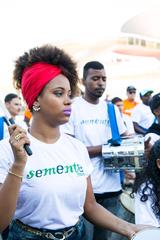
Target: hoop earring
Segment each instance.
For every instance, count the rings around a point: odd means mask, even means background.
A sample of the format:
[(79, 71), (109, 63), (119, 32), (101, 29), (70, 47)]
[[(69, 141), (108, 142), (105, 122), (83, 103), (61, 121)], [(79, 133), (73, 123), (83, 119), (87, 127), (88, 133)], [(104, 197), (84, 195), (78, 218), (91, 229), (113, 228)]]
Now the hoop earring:
[(40, 111), (40, 106), (33, 105), (33, 110), (36, 112)]

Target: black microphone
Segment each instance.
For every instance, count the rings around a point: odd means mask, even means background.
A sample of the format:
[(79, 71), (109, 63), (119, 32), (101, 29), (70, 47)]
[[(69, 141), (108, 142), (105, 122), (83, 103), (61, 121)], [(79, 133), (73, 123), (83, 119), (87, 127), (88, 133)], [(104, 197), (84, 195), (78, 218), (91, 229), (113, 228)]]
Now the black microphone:
[[(24, 144), (24, 148), (28, 155), (31, 156), (32, 154), (32, 150), (30, 148), (29, 144)], [(13, 118), (6, 119), (8, 118), (4, 117), (4, 120), (9, 127), (11, 124), (15, 124), (15, 120), (14, 122)]]

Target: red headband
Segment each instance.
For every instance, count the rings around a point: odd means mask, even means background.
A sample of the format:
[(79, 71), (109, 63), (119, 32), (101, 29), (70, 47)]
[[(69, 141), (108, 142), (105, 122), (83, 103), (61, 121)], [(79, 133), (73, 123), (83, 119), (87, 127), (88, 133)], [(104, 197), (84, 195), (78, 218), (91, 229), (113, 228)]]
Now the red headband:
[(22, 78), (22, 93), (25, 100), (29, 108), (30, 110), (34, 102), (46, 84), (54, 78), (61, 73), (61, 69), (56, 66), (43, 62), (38, 62), (26, 68), (23, 73)]

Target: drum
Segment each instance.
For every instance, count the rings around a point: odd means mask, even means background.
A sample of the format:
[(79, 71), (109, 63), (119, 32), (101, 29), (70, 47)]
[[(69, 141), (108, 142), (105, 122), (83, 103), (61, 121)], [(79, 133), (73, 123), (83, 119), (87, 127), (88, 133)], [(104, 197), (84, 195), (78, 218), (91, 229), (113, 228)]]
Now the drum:
[(123, 190), (123, 191), (120, 196), (120, 201), (123, 207), (128, 211), (133, 214), (135, 214), (134, 198), (131, 198), (130, 194), (131, 192), (131, 190), (127, 189), (129, 190)]
[(107, 170), (114, 170), (127, 169), (132, 170), (132, 169), (136, 170), (140, 170), (146, 165), (146, 161), (144, 159), (144, 137), (140, 136), (135, 136), (134, 138), (124, 139), (123, 138), (122, 142), (120, 146), (112, 146), (108, 144), (103, 145), (102, 150), (102, 155), (104, 162), (104, 168)]
[(156, 228), (149, 228), (151, 229), (146, 229), (139, 232), (132, 237), (131, 240), (160, 240), (160, 229)]
[(128, 190), (123, 190), (123, 191), (120, 195), (120, 199), (119, 197), (120, 203), (120, 216), (123, 216), (123, 220), (124, 218), (127, 222), (134, 223), (135, 223), (135, 216), (134, 211), (135, 213), (134, 203), (134, 199), (131, 198), (130, 195), (131, 190), (126, 189)]

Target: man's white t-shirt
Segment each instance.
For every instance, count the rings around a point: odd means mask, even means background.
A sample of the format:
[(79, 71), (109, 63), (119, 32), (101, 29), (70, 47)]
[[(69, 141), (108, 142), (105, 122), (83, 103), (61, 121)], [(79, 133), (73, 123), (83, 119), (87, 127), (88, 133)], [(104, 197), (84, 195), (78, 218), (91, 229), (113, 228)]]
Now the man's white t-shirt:
[(151, 225), (156, 227), (160, 227), (160, 220), (158, 220), (153, 212), (152, 208), (151, 207), (151, 201), (150, 196), (146, 202), (144, 202), (140, 201), (140, 196), (138, 192), (136, 195), (135, 193), (135, 223), (138, 224), (142, 224)]
[[(51, 229), (59, 229), (72, 226), (76, 224), (79, 218), (83, 213), (86, 194), (87, 182), (87, 178), (91, 173), (93, 168), (86, 148), (79, 140), (65, 134), (62, 134), (55, 144), (48, 144), (41, 142), (30, 135), (29, 136), (31, 142), (30, 146), (34, 154), (28, 158), (24, 172), (24, 175), (20, 190), (16, 209), (14, 219), (18, 219), (23, 222), (23, 223), (33, 227)], [(3, 183), (14, 158), (8, 139), (0, 140), (0, 182)]]
[(132, 117), (130, 117), (126, 114), (122, 114), (122, 117), (126, 126), (128, 134), (135, 134), (133, 122), (131, 118)]
[(151, 111), (150, 107), (142, 103), (139, 103), (138, 105), (134, 107), (132, 112), (131, 117), (132, 121), (137, 123), (142, 127), (146, 129), (148, 129), (153, 123), (155, 119), (155, 117)]
[[(100, 102), (97, 104), (92, 104), (86, 101), (80, 96), (75, 99), (72, 105), (72, 110), (69, 122), (65, 124), (61, 127), (61, 131), (76, 136), (74, 137), (80, 140), (87, 146), (94, 146), (106, 144), (109, 139), (111, 139), (112, 133), (111, 135), (111, 130), (108, 116), (107, 107), (107, 103), (104, 101)], [(106, 171), (104, 168), (104, 164), (101, 156), (98, 156), (91, 159), (93, 166), (93, 171), (91, 177), (94, 192), (99, 194), (109, 192), (115, 192), (121, 190), (120, 176), (119, 173), (115, 173), (114, 171)], [(119, 109), (115, 107), (118, 128), (120, 134), (124, 133), (126, 130), (122, 117), (121, 117)]]

